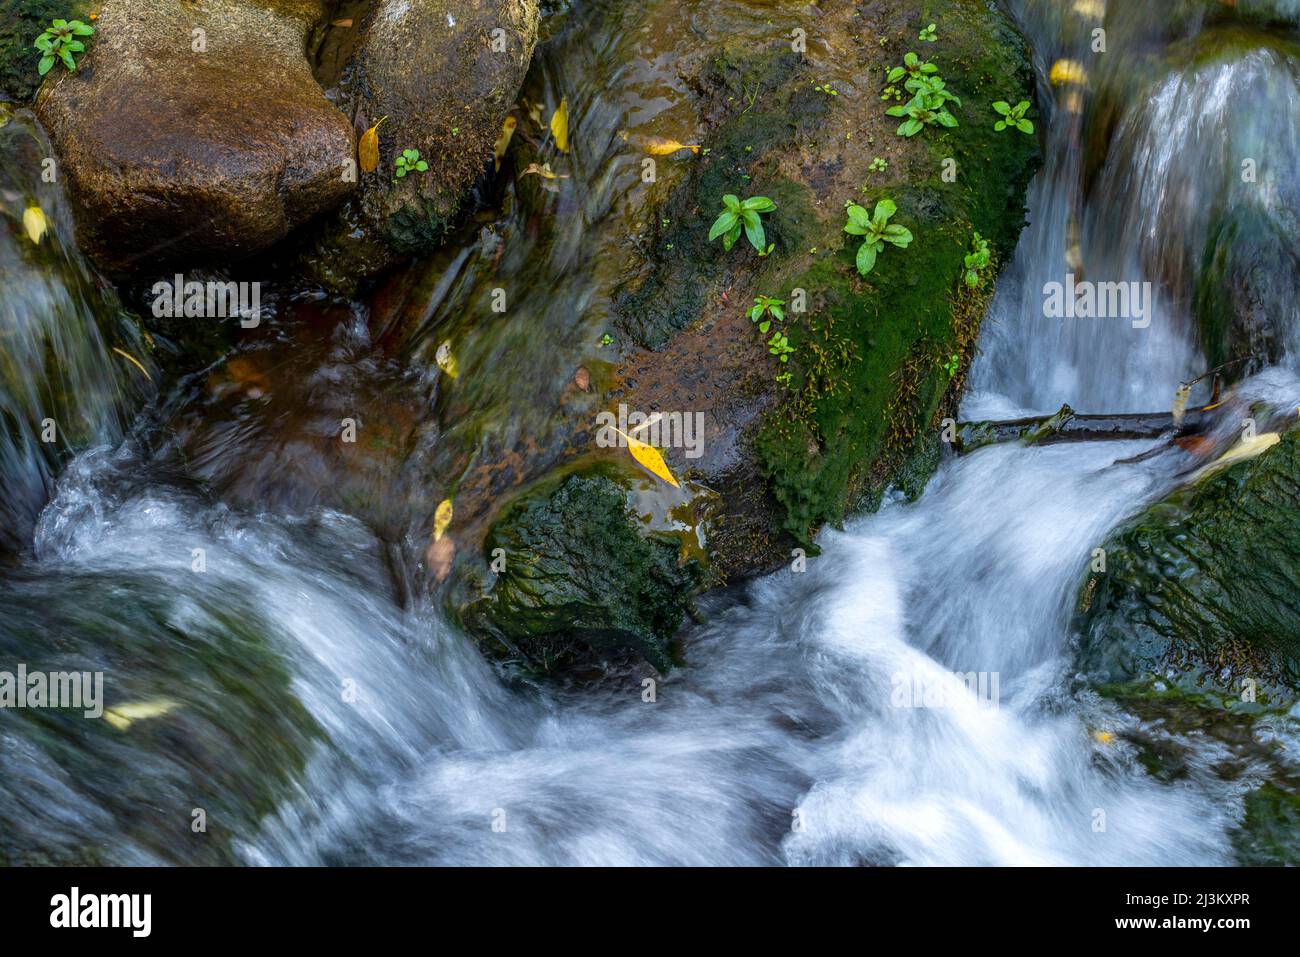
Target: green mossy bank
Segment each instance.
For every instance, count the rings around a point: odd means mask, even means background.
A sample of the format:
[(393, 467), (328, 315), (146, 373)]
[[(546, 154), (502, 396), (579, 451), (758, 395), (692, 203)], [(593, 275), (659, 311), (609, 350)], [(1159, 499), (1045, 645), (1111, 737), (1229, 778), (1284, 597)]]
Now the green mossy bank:
[[(859, 508), (874, 508), (890, 486), (918, 495), (938, 462), (940, 410), (955, 407), (993, 280), (972, 291), (960, 281), (974, 232), (989, 240), (995, 263), (1009, 259), (1025, 220), (1024, 198), (1040, 157), (1036, 136), (997, 130), (993, 101), (1032, 99), (1035, 81), (1024, 42), (1001, 12), (980, 0), (933, 0), (929, 2), (847, 4), (828, 8), (804, 51), (795, 50), (779, 24), (760, 45), (744, 38), (722, 40), (691, 81), (704, 132), (688, 172), (662, 191), (644, 247), (648, 256), (614, 295), (615, 324), (639, 347), (625, 356), (606, 398), (634, 409), (700, 412), (708, 424), (702, 458), (688, 459), (672, 448), (664, 454), (679, 478), (716, 492), (706, 521), (708, 562), (703, 574), (659, 570), (649, 590), (643, 573), (587, 575), (583, 568), (617, 568), (631, 543), (626, 534), (647, 535), (625, 495), (622, 523), (568, 529), (584, 543), (579, 571), (569, 578), (549, 559), (500, 575), (466, 622), (498, 643), (513, 634), (509, 654), (552, 665), (555, 642), (549, 638), (530, 649), (530, 628), (541, 619), (548, 634), (590, 634), (591, 609), (603, 608), (602, 647), (661, 648), (650, 661), (662, 664), (669, 638), (684, 619), (690, 591), (770, 571), (801, 547), (814, 554), (816, 532)], [(886, 110), (898, 100), (882, 100), (886, 72), (912, 50), (933, 63), (960, 101), (957, 128), (928, 127), (912, 139), (899, 136)], [(885, 248), (869, 276), (859, 276), (854, 263), (858, 240), (843, 231), (848, 200), (871, 208), (884, 197), (898, 205), (894, 220), (915, 236), (909, 249)], [(706, 235), (725, 194), (770, 197), (777, 209), (762, 218), (771, 251), (762, 256), (742, 237), (729, 252)], [(779, 365), (744, 312), (759, 294), (785, 299), (791, 362)], [(486, 545), (521, 544), (521, 515), (553, 514), (554, 483), (542, 480), (499, 517)], [(589, 486), (568, 489), (579, 510), (618, 512)], [(938, 43), (917, 42), (917, 32), (929, 22), (938, 24)], [(612, 627), (617, 609), (638, 608), (630, 624)], [(533, 585), (544, 567), (546, 587)]]

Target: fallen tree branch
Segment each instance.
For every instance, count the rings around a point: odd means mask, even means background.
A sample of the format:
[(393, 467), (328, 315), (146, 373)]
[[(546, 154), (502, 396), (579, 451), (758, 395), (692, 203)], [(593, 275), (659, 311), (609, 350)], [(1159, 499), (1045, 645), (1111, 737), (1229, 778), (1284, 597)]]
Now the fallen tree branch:
[(1009, 420), (958, 423), (953, 446), (957, 452), (963, 454), (991, 444), (1020, 440), (1028, 444), (1046, 444), (1075, 441), (1154, 439), (1163, 436), (1181, 436), (1201, 433), (1209, 419), (1208, 410), (1204, 408), (1187, 410), (1179, 424), (1172, 412), (1126, 413), (1103, 415), (1076, 414), (1070, 406), (1065, 405), (1053, 415)]

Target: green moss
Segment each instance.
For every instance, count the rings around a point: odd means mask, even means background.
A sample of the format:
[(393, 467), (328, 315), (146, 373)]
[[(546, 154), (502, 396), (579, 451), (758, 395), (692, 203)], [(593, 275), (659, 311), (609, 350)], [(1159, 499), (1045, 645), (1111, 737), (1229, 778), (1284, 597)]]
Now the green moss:
[(1247, 794), (1244, 801), (1245, 814), (1242, 826), (1233, 833), (1233, 842), (1238, 864), (1244, 866), (1300, 866), (1300, 796), (1272, 785), (1266, 785)]
[[(965, 11), (960, 32), (951, 18), (945, 36), (959, 36), (952, 45), (956, 52), (937, 50), (930, 56), (963, 100), (958, 129), (924, 132), (935, 174), (927, 182), (876, 189), (861, 200), (869, 208), (888, 195), (899, 207), (892, 221), (909, 228), (916, 239), (906, 250), (887, 246), (866, 279), (859, 278), (853, 264), (858, 242), (847, 235), (838, 254), (826, 253), (794, 284), (824, 298), (825, 307), (810, 317), (808, 331), (791, 335), (806, 373), (805, 340), (833, 335), (849, 339), (855, 347), (851, 360), (838, 362), (832, 377), (840, 387), (812, 396), (794, 419), (781, 410), (770, 416), (756, 443), (785, 514), (784, 529), (804, 543), (823, 522), (839, 522), (853, 504), (875, 504), (892, 475), (883, 478), (871, 467), (882, 457), (889, 433), (917, 438), (897, 462), (915, 462), (916, 446), (943, 398), (948, 379), (936, 366), (956, 349), (955, 295), (972, 229), (988, 238), (999, 261), (1008, 259), (1024, 222), (1023, 196), (1037, 164), (1036, 140), (1018, 133), (995, 133), (991, 102), (1004, 96), (1029, 95), (1033, 83), (1023, 46), (998, 14), (971, 15), (969, 3), (934, 4), (935, 19)], [(898, 374), (916, 354), (932, 354), (935, 366), (915, 370), (913, 382)], [(957, 160), (956, 181), (944, 182), (941, 172), (946, 158)], [(908, 401), (895, 408), (894, 401), (905, 387)]]
[(505, 566), (488, 594), (465, 608), (461, 618), (475, 632), (489, 637), (489, 649), (499, 656), (546, 672), (574, 662), (591, 649), (603, 653), (625, 649), (636, 651), (662, 672), (672, 667), (670, 643), (687, 610), (689, 596), (702, 578), (697, 562), (679, 563), (679, 544), (671, 538), (641, 535), (623, 488), (605, 473), (593, 471), (543, 483), (507, 507), (486, 535), (485, 553), (503, 549)]
[[(79, 19), (89, 23), (88, 15), (93, 6), (84, 0), (0, 0), (0, 96), (21, 102), (29, 101), (34, 95), (42, 80), (38, 72), (39, 54), (33, 47), (34, 42), (54, 18)], [(56, 64), (56, 70), (65, 68)]]
[[(1300, 631), (1295, 614), (1296, 594), (1300, 592), (1300, 429), (1293, 428), (1270, 450), (1174, 493), (1111, 536), (1105, 544), (1106, 571), (1092, 573), (1081, 590), (1076, 626), (1080, 634), (1079, 668), (1110, 696), (1156, 689), (1170, 693), (1201, 695), (1208, 706), (1244, 710), (1288, 706), (1300, 688)], [(1256, 703), (1241, 701), (1242, 684), (1247, 678), (1256, 681)]]

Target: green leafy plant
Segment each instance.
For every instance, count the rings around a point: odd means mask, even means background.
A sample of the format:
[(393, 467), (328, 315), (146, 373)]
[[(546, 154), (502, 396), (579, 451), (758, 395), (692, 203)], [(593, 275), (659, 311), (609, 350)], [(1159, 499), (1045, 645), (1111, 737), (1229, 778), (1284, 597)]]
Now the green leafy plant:
[[(785, 317), (783, 309), (785, 301), (759, 294), (754, 300), (755, 304), (749, 311), (748, 315), (752, 322), (757, 322), (761, 333), (766, 334), (771, 326), (772, 318), (783, 322)], [(770, 314), (771, 318), (763, 319), (765, 313)]]
[(708, 236), (709, 242), (722, 235), (725, 250), (730, 250), (743, 229), (752, 246), (764, 256), (770, 251), (766, 246), (766, 239), (760, 214), (774, 210), (777, 206), (770, 198), (760, 196), (748, 198), (742, 202), (734, 194), (727, 194), (722, 197), (724, 208), (712, 225)]
[(902, 91), (895, 85), (891, 84), (886, 86), (880, 98), (882, 100), (888, 100), (892, 98), (896, 101), (902, 99)]
[(918, 38), (921, 41), (932, 42), (936, 42), (936, 23), (930, 23), (920, 31)]
[(825, 84), (814, 86), (814, 90), (832, 96), (839, 96), (838, 91), (832, 87), (830, 83), (825, 83)]
[(974, 288), (980, 286), (984, 280), (983, 272), (990, 266), (990, 253), (988, 241), (976, 231), (973, 235), (971, 250), (964, 258), (964, 277), (967, 287)]
[(47, 74), (57, 60), (61, 61), (70, 72), (76, 72), (75, 54), (85, 51), (85, 43), (78, 38), (92, 36), (95, 32), (93, 27), (78, 20), (54, 19), (49, 27), (34, 41), (34, 46), (41, 54), (39, 65), (39, 74), (43, 76)]
[(955, 377), (959, 364), (959, 356), (953, 353), (949, 358), (943, 367), (949, 378)]
[(601, 346), (607, 346), (613, 344), (615, 340), (610, 334), (607, 333), (602, 335), (599, 344)]
[(868, 168), (872, 172), (883, 172), (887, 167), (887, 163), (882, 157), (876, 156), (872, 161)]
[(789, 357), (795, 350), (789, 344), (787, 336), (779, 330), (774, 332), (770, 339), (767, 342), (769, 353), (777, 357), (781, 363), (788, 363)]
[(419, 172), (424, 172), (428, 170), (428, 163), (420, 158), (420, 151), (413, 149), (404, 149), (395, 162), (396, 167), (395, 178), (399, 179), (405, 177), (408, 173)]
[(870, 216), (864, 207), (849, 202), (846, 207), (848, 221), (844, 227), (844, 233), (864, 237), (856, 256), (856, 265), (860, 274), (865, 276), (873, 270), (878, 254), (887, 242), (904, 249), (914, 240), (911, 232), (903, 226), (887, 222), (896, 212), (896, 204), (888, 199), (881, 199), (876, 205), (874, 212)]
[(904, 85), (908, 90), (912, 90), (912, 83), (924, 76), (937, 73), (938, 69), (934, 64), (921, 60), (915, 52), (908, 52), (904, 57), (904, 65), (893, 68), (888, 72), (886, 79), (887, 84), (894, 84), (907, 77)]
[(913, 136), (927, 126), (937, 125), (949, 128), (959, 126), (958, 122), (947, 108), (947, 103), (952, 102), (959, 106), (961, 102), (942, 86), (942, 80), (937, 80), (938, 85), (924, 87), (907, 103), (891, 107), (886, 111), (887, 115), (897, 117), (906, 117), (896, 130), (897, 135), (908, 137)]
[(1031, 134), (1035, 131), (1033, 123), (1025, 117), (1030, 105), (1029, 100), (1022, 100), (1013, 107), (1005, 101), (997, 101), (992, 104), (993, 109), (1004, 118), (995, 123), (995, 131), (1001, 131), (1013, 126), (1025, 134)]

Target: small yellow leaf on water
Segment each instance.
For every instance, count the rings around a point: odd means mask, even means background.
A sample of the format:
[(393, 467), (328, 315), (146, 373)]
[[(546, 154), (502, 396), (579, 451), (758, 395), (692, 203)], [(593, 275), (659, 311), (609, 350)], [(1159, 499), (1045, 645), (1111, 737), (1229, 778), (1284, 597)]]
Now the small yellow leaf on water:
[(451, 378), (455, 379), (458, 375), (458, 366), (457, 361), (451, 350), (451, 344), (448, 339), (439, 346), (435, 354), (435, 360), (440, 369)]
[(103, 717), (108, 723), (119, 731), (126, 731), (134, 722), (164, 715), (179, 706), (177, 702), (164, 698), (140, 702), (126, 703), (104, 710)]
[(33, 205), (27, 208), (23, 216), (23, 226), (28, 236), (33, 243), (39, 244), (44, 235), (48, 229), (48, 222), (42, 208)]
[(364, 132), (358, 143), (358, 160), (360, 169), (364, 172), (373, 172), (379, 165), (379, 145), (378, 128), (386, 120), (386, 116)]
[(435, 543), (443, 537), (453, 518), (453, 501), (449, 498), (443, 500), (436, 509), (433, 528)]
[(637, 462), (661, 479), (675, 487), (680, 487), (679, 483), (668, 467), (661, 453), (658, 449), (631, 436), (615, 428), (613, 429), (626, 439), (630, 453)]
[(550, 129), (558, 149), (562, 152), (568, 152), (569, 146), (569, 122), (567, 102), (567, 98), (562, 98), (561, 103), (552, 116), (550, 123)]
[(1201, 469), (1194, 478), (1198, 480), (1231, 465), (1257, 456), (1282, 441), (1279, 433), (1263, 433), (1239, 441), (1230, 448), (1220, 458)]
[(517, 126), (517, 120), (512, 116), (507, 116), (502, 125), (501, 132), (494, 145), (494, 160), (496, 172), (500, 170), (501, 162), (505, 155), (512, 137)]
[(1087, 73), (1081, 64), (1076, 61), (1065, 59), (1055, 61), (1050, 71), (1050, 80), (1053, 85), (1074, 84), (1083, 85), (1087, 83)]
[(696, 144), (683, 144), (676, 140), (659, 137), (649, 137), (646, 141), (645, 149), (650, 154), (656, 156), (667, 156), (687, 148), (697, 155), (702, 147)]
[(1094, 739), (1101, 744), (1110, 744), (1114, 739), (1114, 735), (1112, 732), (1104, 731), (1095, 731), (1093, 734)]

